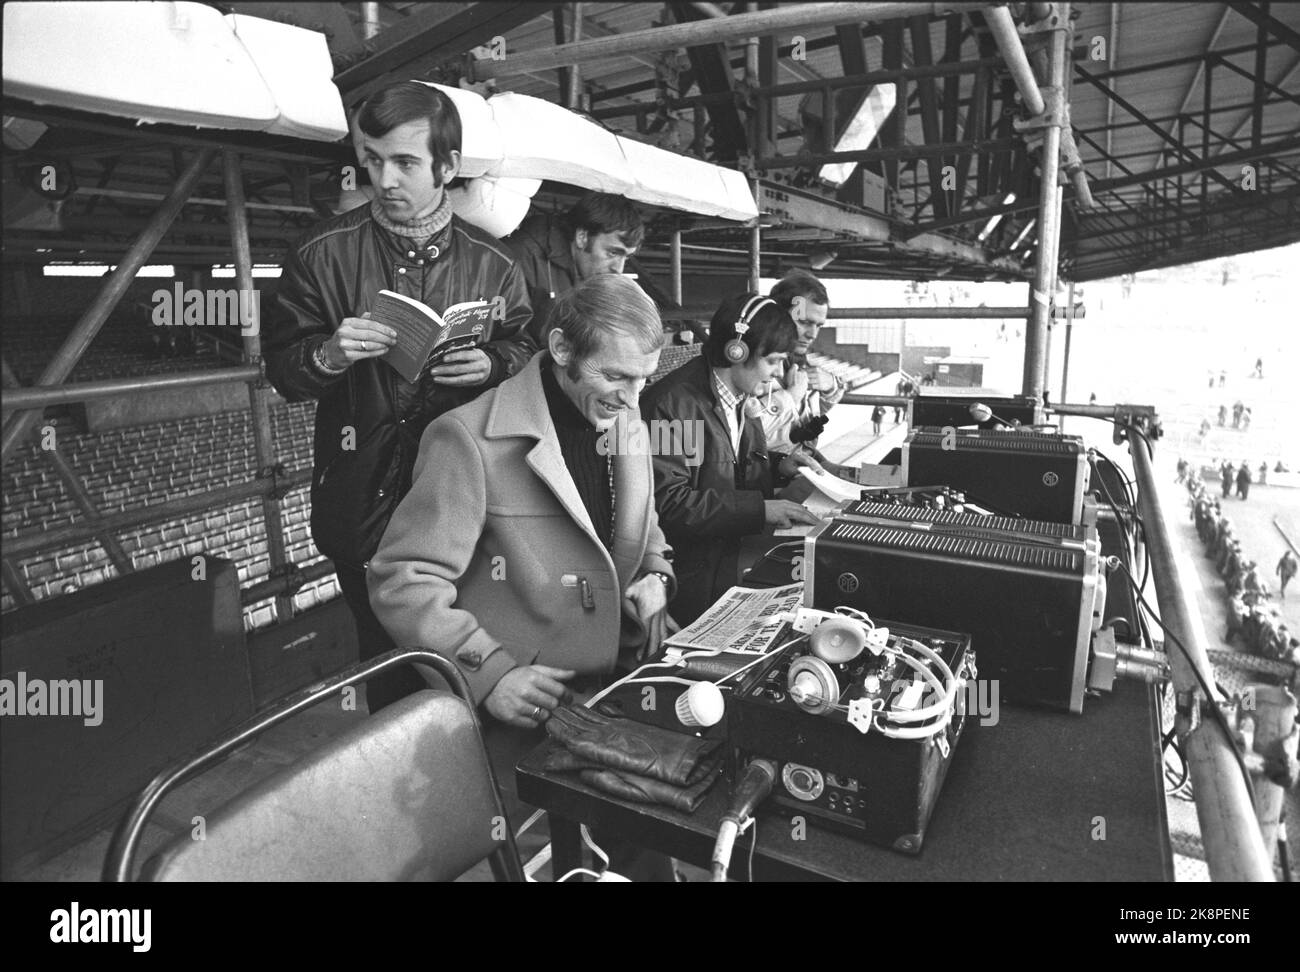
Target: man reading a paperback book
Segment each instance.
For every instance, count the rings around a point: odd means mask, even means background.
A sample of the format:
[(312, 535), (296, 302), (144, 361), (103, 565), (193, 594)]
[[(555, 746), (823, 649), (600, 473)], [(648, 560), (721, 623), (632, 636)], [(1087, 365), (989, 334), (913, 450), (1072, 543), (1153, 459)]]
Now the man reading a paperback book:
[[(310, 229), (289, 256), (266, 330), (266, 368), (272, 384), (290, 401), (317, 400), (312, 489), (312, 535), (319, 550), (334, 562), (342, 592), (355, 618), (361, 659), (367, 660), (395, 647), (369, 607), (364, 571), (397, 504), (408, 490), (422, 432), (429, 422), (518, 372), (536, 351), (525, 330), (531, 316), (525, 281), (510, 253), (491, 236), (453, 216), (445, 189), (459, 169), (462, 134), (459, 112), (448, 96), (420, 82), (401, 82), (374, 93), (358, 108), (356, 146), (377, 195), (374, 200)], [(377, 313), (384, 290), (440, 316), (461, 305), (489, 306), (490, 339), (443, 354), (426, 354), (416, 365), (398, 369), (387, 357), (398, 342), (399, 330)], [(366, 687), (371, 712), (425, 685), (415, 672), (403, 669), (373, 678)]]

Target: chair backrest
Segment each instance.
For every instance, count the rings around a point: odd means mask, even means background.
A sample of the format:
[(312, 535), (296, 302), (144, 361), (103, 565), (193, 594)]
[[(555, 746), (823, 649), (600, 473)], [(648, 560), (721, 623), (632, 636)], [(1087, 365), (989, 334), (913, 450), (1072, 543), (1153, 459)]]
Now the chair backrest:
[(509, 825), (503, 818), (471, 710), (463, 700), (445, 692), (421, 691), (390, 705), (206, 816), (204, 839), (179, 838), (148, 860), (140, 877), (154, 881), (348, 881), (451, 880), (505, 845)]

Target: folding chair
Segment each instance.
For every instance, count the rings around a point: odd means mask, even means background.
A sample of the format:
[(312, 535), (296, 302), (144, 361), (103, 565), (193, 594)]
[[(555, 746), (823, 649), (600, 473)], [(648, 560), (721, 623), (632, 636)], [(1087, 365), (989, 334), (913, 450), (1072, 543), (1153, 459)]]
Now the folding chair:
[(393, 703), (206, 815), (200, 840), (187, 835), (174, 839), (146, 862), (138, 879), (152, 881), (326, 881), (452, 880), (487, 857), (496, 881), (524, 880), (512, 830), (507, 821), (468, 685), (456, 667), (437, 652), (409, 649), (394, 651), (296, 692), (214, 743), (161, 772), (137, 798), (115, 832), (104, 866), (104, 881), (133, 881), (133, 864), (146, 823), (164, 796), (272, 727), (355, 684), (397, 665), (414, 663), (433, 668), (452, 688), (452, 693), (425, 690)]

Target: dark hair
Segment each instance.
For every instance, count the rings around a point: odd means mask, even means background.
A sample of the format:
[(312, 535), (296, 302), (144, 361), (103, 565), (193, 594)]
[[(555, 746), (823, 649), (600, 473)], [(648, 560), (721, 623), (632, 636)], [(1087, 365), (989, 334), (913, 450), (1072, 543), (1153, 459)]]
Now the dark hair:
[(578, 230), (584, 230), (590, 235), (599, 235), (605, 233), (616, 233), (623, 244), (631, 249), (640, 246), (645, 234), (642, 212), (624, 197), (611, 194), (590, 192), (580, 198), (568, 212), (564, 219), (567, 235), (571, 241)]
[(829, 305), (828, 293), (823, 283), (811, 273), (802, 269), (795, 269), (790, 271), (773, 286), (769, 296), (784, 308), (790, 308), (795, 297), (803, 297), (813, 304)]
[(625, 333), (637, 339), (641, 350), (647, 353), (659, 349), (663, 343), (663, 327), (657, 307), (641, 287), (629, 278), (619, 274), (599, 274), (582, 281), (554, 301), (550, 308), (545, 327), (546, 335), (558, 328), (573, 351), (570, 369), (598, 351), (605, 335), (615, 332)]
[(462, 150), (462, 121), (455, 104), (444, 92), (418, 81), (404, 81), (379, 90), (366, 99), (358, 111), (357, 125), (364, 134), (377, 137), (385, 136), (399, 125), (417, 121), (427, 121), (429, 125), (428, 149), (432, 157), (435, 186), (442, 186), (441, 169), (454, 163), (450, 152)]
[[(770, 302), (766, 302), (751, 315), (748, 328), (742, 339), (749, 348), (749, 360), (775, 353), (788, 353), (796, 347), (798, 330), (788, 310)], [(735, 326), (747, 303), (758, 294), (748, 292), (724, 299), (711, 320), (708, 337), (703, 348), (703, 354), (711, 366), (728, 368), (732, 363), (725, 356), (724, 345), (736, 335)]]

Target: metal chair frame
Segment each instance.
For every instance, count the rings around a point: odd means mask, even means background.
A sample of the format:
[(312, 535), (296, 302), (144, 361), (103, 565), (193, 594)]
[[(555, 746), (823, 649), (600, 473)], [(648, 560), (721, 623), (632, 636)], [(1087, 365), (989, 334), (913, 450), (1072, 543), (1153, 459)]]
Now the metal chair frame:
[[(437, 652), (420, 649), (398, 649), (367, 663), (354, 666), (295, 692), (261, 713), (257, 714), (216, 742), (208, 744), (160, 772), (136, 798), (114, 832), (101, 876), (104, 882), (133, 882), (134, 862), (145, 826), (163, 798), (180, 785), (196, 777), (263, 733), (337, 693), (341, 688), (362, 683), (377, 674), (403, 664), (427, 665), (432, 668), (451, 686), (452, 694), (466, 702), (471, 714), (475, 733), (498, 813), (505, 819), (505, 814), (496, 777), (483, 741), (482, 728), (471, 691), (464, 677), (454, 664)], [(496, 881), (525, 881), (513, 832), (507, 825), (502, 844), (487, 857)]]

